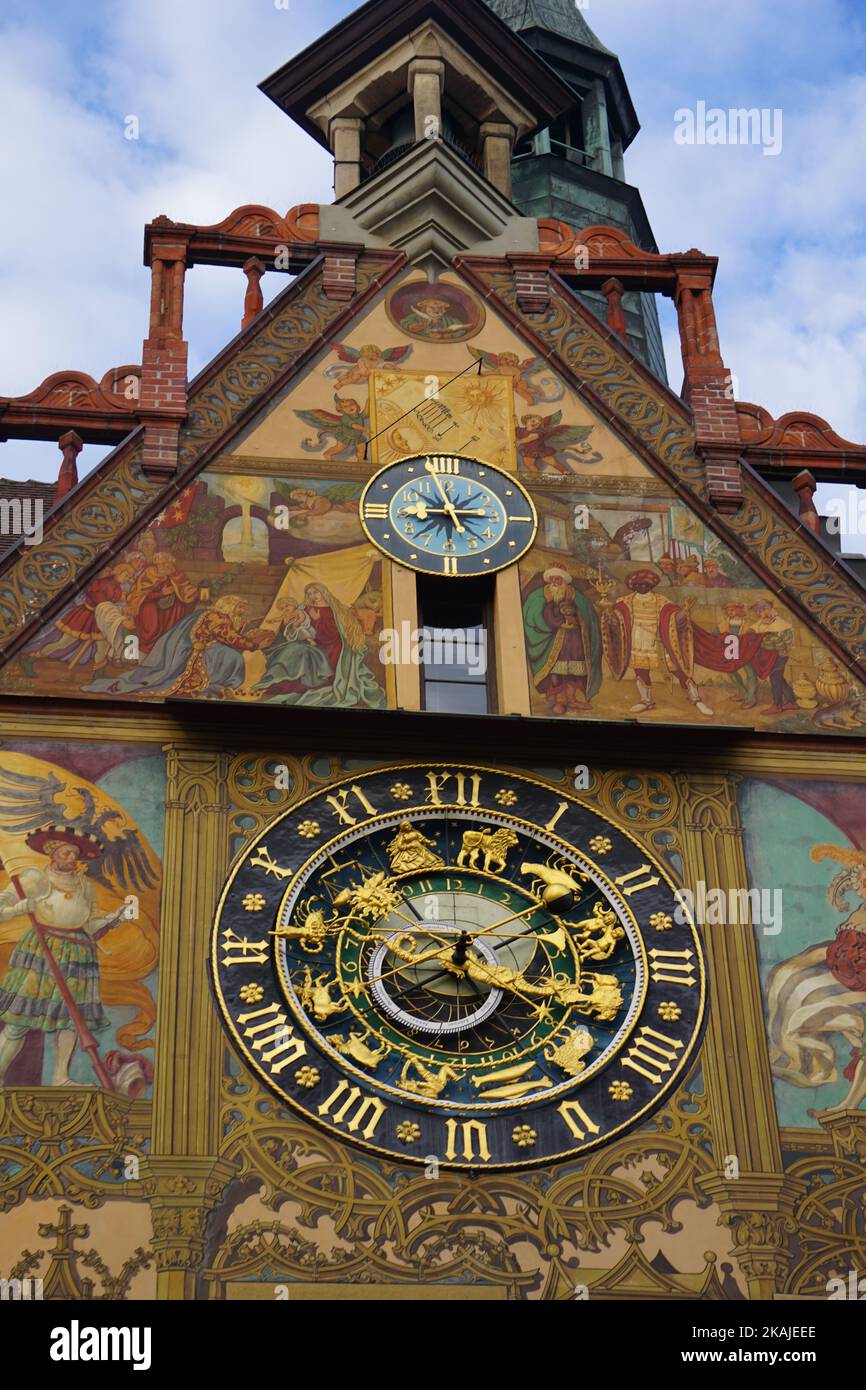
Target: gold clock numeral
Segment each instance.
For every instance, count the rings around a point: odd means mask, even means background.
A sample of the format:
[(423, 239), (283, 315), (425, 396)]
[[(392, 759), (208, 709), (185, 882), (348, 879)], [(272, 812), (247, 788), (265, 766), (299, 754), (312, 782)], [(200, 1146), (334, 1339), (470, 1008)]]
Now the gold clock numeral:
[(491, 1157), (488, 1145), (486, 1124), (478, 1121), (459, 1122), (450, 1118), (446, 1123), (447, 1146), (445, 1153), (446, 1160), (455, 1161), (458, 1156), (457, 1140), (459, 1131), (462, 1138), (462, 1148), (460, 1154), (467, 1162), (471, 1162), (477, 1158), (485, 1162), (489, 1162)]
[(223, 968), (239, 965), (259, 965), (267, 963), (269, 957), (268, 952), (269, 944), (267, 940), (254, 942), (236, 935), (230, 927), (223, 932), (222, 946), (224, 957), (222, 962)]
[(365, 508), (365, 518), (368, 520), (386, 520), (389, 514), (389, 510), (387, 504), (378, 504), (368, 503)]
[(651, 949), (649, 953), (650, 959), (650, 970), (653, 983), (668, 983), (682, 985), (692, 989), (696, 984), (693, 961), (694, 953), (688, 949), (679, 952)]
[(429, 786), (428, 800), (435, 806), (443, 805), (440, 794), (454, 776), (457, 784), (456, 804), (462, 807), (468, 805), (476, 808), (480, 808), (480, 793), (482, 778), (481, 774), (473, 774), (469, 780), (471, 788), (471, 795), (467, 798), (467, 775), (462, 772), (457, 774), (445, 773), (438, 773), (431, 771), (426, 774)]
[[(661, 881), (659, 877), (642, 877), (651, 873), (651, 868), (650, 864), (645, 864), (638, 869), (615, 880), (616, 885), (623, 890), (624, 896), (630, 897), (637, 893), (658, 885)], [(631, 887), (627, 888), (623, 886), (637, 879), (643, 880), (635, 883)]]
[(444, 575), (454, 577), (458, 575), (458, 560), (456, 556), (446, 556), (443, 558)]
[(252, 1050), (258, 1052), (263, 1060), (277, 1075), (307, 1055), (307, 1050), (303, 1041), (295, 1036), (293, 1027), (279, 1005), (274, 1004), (265, 1008), (239, 1016), (238, 1021), (244, 1030), (243, 1035), (250, 1043)]
[(439, 475), (460, 476), (460, 460), (454, 457), (444, 458), (439, 458), (432, 458), (428, 461), (430, 466), (431, 471)]
[(338, 818), (340, 825), (355, 826), (358, 822), (357, 817), (352, 816), (347, 807), (350, 796), (354, 797), (370, 818), (376, 814), (375, 809), (366, 798), (361, 788), (354, 785), (350, 790), (343, 789), (336, 796), (329, 796), (325, 799), (334, 809), (334, 813)]
[(622, 1067), (628, 1067), (640, 1074), (657, 1086), (662, 1084), (664, 1076), (673, 1070), (672, 1064), (676, 1061), (678, 1053), (682, 1051), (684, 1044), (652, 1029), (644, 1027), (640, 1031), (638, 1040), (629, 1050), (622, 1062)]
[(356, 1086), (351, 1086), (347, 1080), (343, 1079), (328, 1098), (318, 1108), (319, 1117), (329, 1116), (337, 1124), (344, 1124), (348, 1133), (360, 1132), (365, 1139), (370, 1140), (375, 1136), (378, 1127), (386, 1111), (386, 1106), (377, 1097), (366, 1095)]
[(560, 802), (557, 810), (555, 814), (545, 827), (545, 830), (549, 833), (553, 833), (558, 823), (562, 817), (569, 809), (569, 803), (565, 802)]
[(558, 1112), (567, 1126), (572, 1137), (581, 1142), (585, 1140), (588, 1134), (598, 1135), (601, 1131), (599, 1126), (589, 1117), (581, 1105), (575, 1101), (568, 1101), (562, 1103), (558, 1108)]

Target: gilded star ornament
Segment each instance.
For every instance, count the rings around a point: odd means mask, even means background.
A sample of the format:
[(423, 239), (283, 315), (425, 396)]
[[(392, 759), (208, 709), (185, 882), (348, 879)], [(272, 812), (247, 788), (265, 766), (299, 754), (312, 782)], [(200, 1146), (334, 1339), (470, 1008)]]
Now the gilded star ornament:
[(664, 1002), (659, 1005), (658, 1012), (660, 1017), (667, 1022), (677, 1022), (682, 1016), (682, 1010), (678, 1005), (672, 1002)]
[(596, 836), (590, 842), (590, 848), (596, 855), (604, 855), (608, 853), (612, 850), (612, 842), (609, 838), (602, 836)]
[(622, 1102), (626, 1102), (632, 1098), (633, 1094), (633, 1089), (627, 1082), (619, 1081), (614, 1081), (609, 1088), (609, 1093), (614, 1101)]
[(673, 919), (668, 914), (662, 913), (655, 913), (649, 918), (650, 926), (661, 932), (671, 930), (673, 926)]
[(419, 1125), (413, 1122), (406, 1121), (399, 1124), (396, 1129), (396, 1135), (400, 1143), (408, 1146), (418, 1142), (420, 1140), (422, 1131)]
[(260, 894), (249, 893), (243, 900), (243, 906), (246, 911), (250, 913), (257, 913), (263, 911), (266, 905), (266, 899)]
[(410, 800), (412, 796), (412, 790), (410, 786), (404, 783), (398, 783), (391, 788), (391, 794), (395, 800), (403, 802)]
[(239, 993), (239, 997), (244, 1004), (250, 1005), (254, 1005), (261, 1002), (264, 997), (264, 990), (261, 986), (253, 984), (249, 984), (242, 987)]
[(309, 820), (302, 823), (298, 828), (298, 833), (300, 837), (307, 840), (311, 840), (318, 837), (321, 833), (321, 827), (318, 822)]
[(507, 807), (512, 807), (516, 805), (518, 800), (517, 794), (511, 790), (505, 790), (503, 789), (496, 794), (495, 800), (500, 806)]

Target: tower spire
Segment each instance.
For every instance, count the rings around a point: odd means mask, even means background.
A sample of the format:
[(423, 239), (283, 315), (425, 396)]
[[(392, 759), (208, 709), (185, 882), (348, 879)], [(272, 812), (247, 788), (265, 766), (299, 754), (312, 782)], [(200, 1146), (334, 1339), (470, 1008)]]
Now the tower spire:
[[(518, 143), (513, 168), (513, 203), (529, 217), (559, 219), (576, 228), (604, 224), (620, 229), (637, 245), (652, 252), (658, 249), (639, 191), (626, 181), (624, 154), (641, 128), (618, 56), (601, 42), (574, 0), (483, 0), (516, 34), (566, 82), (573, 93), (573, 103), (547, 127)], [(659, 377), (666, 381), (666, 371), (656, 304), (652, 296), (630, 293), (623, 300), (628, 344)], [(605, 321), (608, 304), (599, 292), (585, 292), (579, 297)]]

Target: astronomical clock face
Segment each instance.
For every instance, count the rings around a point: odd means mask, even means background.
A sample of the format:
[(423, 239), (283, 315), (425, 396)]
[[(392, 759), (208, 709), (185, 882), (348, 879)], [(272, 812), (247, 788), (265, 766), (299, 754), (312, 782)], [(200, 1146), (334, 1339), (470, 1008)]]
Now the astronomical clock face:
[(420, 573), (457, 578), (492, 573), (518, 561), (532, 545), (538, 527), (535, 507), (525, 490), (512, 476), (488, 464), (461, 457), (432, 455), (407, 459), (387, 467), (370, 481), (361, 500), (361, 521), (370, 540), (391, 559)]
[(528, 777), (473, 767), (416, 765), (372, 773), (323, 790), (276, 821), (245, 851), (223, 894), (214, 930), (211, 968), (226, 1027), (246, 1064), (296, 1110), (345, 1139), (396, 1158), (463, 1168), (520, 1167), (573, 1156), (600, 1144), (645, 1117), (684, 1076), (699, 1037), (705, 1000), (704, 961), (695, 929), (677, 921), (677, 902), (665, 874), (632, 839), (577, 801)]

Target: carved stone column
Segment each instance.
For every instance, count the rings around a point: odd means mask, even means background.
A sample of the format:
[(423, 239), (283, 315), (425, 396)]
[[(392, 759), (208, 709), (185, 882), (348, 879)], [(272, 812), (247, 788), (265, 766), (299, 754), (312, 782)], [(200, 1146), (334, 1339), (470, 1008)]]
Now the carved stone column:
[(414, 59), (409, 65), (408, 78), (408, 88), (413, 97), (415, 118), (415, 141), (442, 136), (442, 96), (445, 78), (445, 65), (443, 59), (431, 58)]
[(484, 172), (487, 179), (510, 200), (512, 196), (512, 159), (515, 135), (514, 127), (507, 123), (486, 122), (481, 126), (480, 135), (482, 143)]
[[(720, 1172), (699, 1181), (699, 1186), (722, 1208), (721, 1221), (732, 1231), (736, 1255), (748, 1279), (751, 1298), (767, 1298), (780, 1287), (790, 1260), (789, 1239), (795, 1228), (791, 1213), (801, 1186), (785, 1178), (769, 1061), (754, 928), (750, 923), (699, 926), (707, 949), (709, 982), (709, 1019), (703, 1054), (703, 1070), (719, 1148)], [(738, 779), (720, 772), (676, 773), (681, 809), (685, 886), (696, 894), (700, 883), (723, 892), (749, 888), (738, 799)]]
[(337, 117), (330, 122), (330, 140), (335, 162), (334, 185), (336, 201), (359, 186), (361, 179), (361, 141), (364, 122), (360, 118), (344, 117)]
[(170, 746), (167, 751), (167, 786), (161, 946), (153, 1114), (152, 1155), (144, 1177), (154, 1216), (154, 1240), (159, 1262), (158, 1298), (193, 1297), (195, 1273), (200, 1263), (207, 1217), (230, 1177), (231, 1168), (218, 1161), (220, 1138), (218, 1111), (222, 1062), (222, 1036), (208, 981), (207, 964), (211, 921), (228, 868), (228, 755), (216, 750)]

